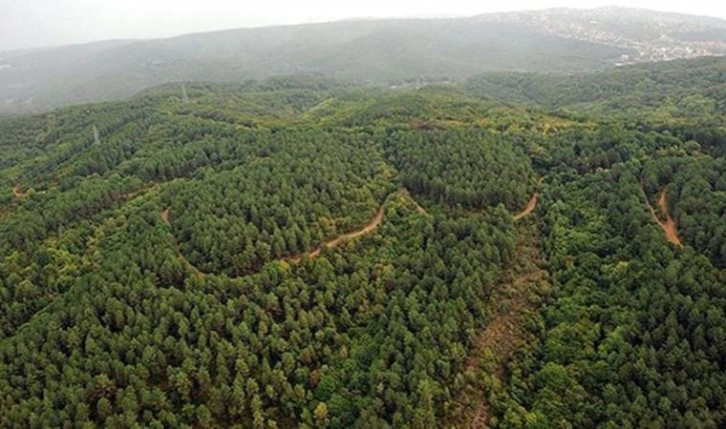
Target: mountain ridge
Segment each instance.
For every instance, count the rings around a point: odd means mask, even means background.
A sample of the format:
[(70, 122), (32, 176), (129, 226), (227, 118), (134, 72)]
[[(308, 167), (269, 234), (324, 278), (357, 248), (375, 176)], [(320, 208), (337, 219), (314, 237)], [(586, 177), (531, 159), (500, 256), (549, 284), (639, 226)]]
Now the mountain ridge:
[[(350, 20), (311, 24), (233, 29), (183, 35), (160, 39), (107, 41), (36, 50), (0, 53), (0, 115), (33, 114), (72, 104), (123, 99), (151, 87), (171, 82), (190, 81), (234, 82), (286, 75), (315, 75), (350, 81), (389, 85), (412, 80), (460, 80), (488, 71), (514, 71), (568, 73), (604, 70), (622, 64), (726, 54), (726, 21), (716, 19), (700, 25), (702, 18), (683, 15), (682, 24), (658, 21), (658, 12), (639, 19), (641, 12), (623, 9), (622, 14), (632, 14), (631, 19), (620, 19), (626, 24), (618, 24), (606, 14), (602, 19), (601, 30), (588, 24), (597, 10), (550, 9), (537, 11), (482, 15), (467, 18)], [(667, 37), (652, 38), (661, 29)]]

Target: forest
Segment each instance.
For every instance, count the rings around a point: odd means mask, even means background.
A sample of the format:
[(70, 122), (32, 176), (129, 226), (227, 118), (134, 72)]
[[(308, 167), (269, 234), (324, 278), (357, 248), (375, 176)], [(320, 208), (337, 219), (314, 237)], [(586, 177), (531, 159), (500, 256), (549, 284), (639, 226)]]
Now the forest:
[(0, 427), (379, 428), (487, 427), (512, 428), (725, 427), (726, 418), (726, 60), (714, 58), (634, 66), (578, 77), (509, 73), (484, 74), (461, 83), (398, 89), (364, 87), (314, 76), (222, 85), (201, 83), (165, 84), (124, 101), (68, 107), (41, 115), (0, 119)]

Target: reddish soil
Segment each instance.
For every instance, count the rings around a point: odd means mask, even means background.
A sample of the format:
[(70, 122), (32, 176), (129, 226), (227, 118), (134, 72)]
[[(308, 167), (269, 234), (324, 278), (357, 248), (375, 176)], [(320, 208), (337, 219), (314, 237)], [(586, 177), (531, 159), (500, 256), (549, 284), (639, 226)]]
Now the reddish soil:
[(416, 210), (419, 214), (426, 216), (430, 216), (428, 212), (426, 211), (424, 207), (422, 207), (419, 203), (414, 200), (413, 200)]
[[(385, 202), (379, 208), (375, 216), (366, 225), (359, 229), (339, 236), (312, 250), (301, 255), (279, 259), (283, 263), (291, 262), (298, 263), (305, 257), (311, 258), (315, 258), (319, 256), (324, 248), (335, 248), (346, 242), (368, 234), (376, 230), (382, 223), (385, 211)], [(178, 256), (194, 269), (195, 273), (199, 275), (206, 275), (194, 266), (182, 253), (177, 244), (177, 252)], [(406, 193), (405, 197), (415, 204), (415, 208), (421, 215), (430, 216), (422, 206), (421, 206)], [(167, 208), (159, 214), (165, 225), (171, 226), (169, 215), (171, 209)]]
[[(361, 229), (342, 235), (309, 252), (304, 255), (310, 258), (314, 258), (320, 255), (323, 247), (334, 248), (346, 242), (370, 233), (377, 229), (382, 222), (385, 210), (385, 206), (381, 205), (377, 213), (371, 221)], [(285, 259), (284, 261), (299, 263), (303, 258), (303, 256), (297, 256)]]
[(665, 189), (662, 189), (660, 193), (658, 202), (659, 206), (665, 215), (667, 220), (661, 221), (656, 212), (648, 200), (646, 194), (646, 203), (653, 218), (664, 231), (667, 241), (677, 246), (682, 247), (682, 243), (677, 233), (677, 226), (669, 211)]
[[(517, 221), (521, 219), (530, 215), (537, 206), (539, 194), (536, 190), (535, 192), (531, 197), (526, 206), (525, 209), (518, 213), (513, 216), (513, 220)], [(544, 177), (538, 178), (537, 185), (538, 187), (544, 182)]]
[[(308, 258), (314, 258), (320, 255), (323, 247), (334, 248), (346, 242), (370, 233), (374, 231), (382, 222), (385, 210), (382, 204), (377, 213), (372, 220), (361, 229), (344, 234), (305, 254)], [(177, 245), (177, 253), (178, 257), (186, 262), (190, 266), (191, 266), (197, 275), (206, 275), (192, 264), (182, 253)], [(168, 208), (160, 213), (160, 216), (165, 225), (171, 226), (169, 216), (170, 209)], [(304, 256), (297, 256), (290, 258), (282, 259), (283, 262), (293, 262), (297, 263), (301, 261)]]
[(666, 221), (660, 224), (664, 230), (667, 240), (672, 243), (678, 246), (683, 246), (677, 232), (676, 224), (669, 211), (665, 189), (663, 189), (660, 194), (659, 201), (659, 205), (661, 209), (666, 216)]

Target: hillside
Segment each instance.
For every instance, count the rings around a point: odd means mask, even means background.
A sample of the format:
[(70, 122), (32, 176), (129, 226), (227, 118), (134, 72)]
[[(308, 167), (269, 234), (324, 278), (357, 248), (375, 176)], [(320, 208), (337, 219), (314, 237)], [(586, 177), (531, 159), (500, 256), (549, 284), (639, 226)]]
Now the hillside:
[[(466, 85), (467, 89), (487, 99), (526, 104), (547, 109), (566, 109), (593, 114), (610, 114), (641, 118), (646, 111), (654, 115), (660, 114), (662, 119), (682, 120), (699, 116), (712, 117), (726, 113), (726, 61), (722, 58), (704, 58), (687, 61), (674, 61), (665, 66), (658, 63), (653, 63), (599, 72), (568, 75), (525, 73), (486, 73), (469, 79)], [(640, 114), (634, 115), (635, 109)]]
[[(117, 41), (31, 51), (0, 53), (0, 114), (35, 113), (70, 104), (123, 99), (145, 89), (169, 82), (188, 81), (235, 82), (286, 75), (310, 75), (383, 85), (463, 79), (486, 71), (577, 72), (607, 69), (630, 58), (657, 60), (724, 53), (724, 22), (678, 15), (665, 20), (661, 15), (618, 9), (577, 13), (561, 10), (455, 19), (348, 21), (320, 24), (235, 30), (189, 35), (167, 39), (136, 41)], [(667, 55), (658, 57), (647, 53), (651, 51), (661, 52), (663, 38), (653, 32), (655, 27), (668, 37)], [(576, 31), (590, 28), (595, 17), (602, 17), (596, 33)]]
[(613, 110), (588, 108), (592, 82), (611, 75), (624, 84), (602, 89), (603, 99), (617, 100), (633, 92), (630, 81), (654, 86), (664, 100), (695, 94), (706, 104), (720, 107), (723, 59), (626, 67), (568, 85), (560, 81), (557, 97), (501, 98), (510, 82), (550, 83), (550, 75), (497, 75), (496, 84), (431, 85), (420, 88), (378, 89), (317, 77), (284, 78), (233, 84), (165, 84), (123, 101), (63, 108), (43, 115), (0, 119), (0, 427), (57, 427), (69, 424), (88, 427), (473, 427), (639, 427), (643, 426), (722, 427), (726, 422), (726, 337), (726, 270), (726, 164), (723, 108), (717, 107), (701, 115), (654, 116), (644, 98), (642, 114), (634, 107), (626, 121)]

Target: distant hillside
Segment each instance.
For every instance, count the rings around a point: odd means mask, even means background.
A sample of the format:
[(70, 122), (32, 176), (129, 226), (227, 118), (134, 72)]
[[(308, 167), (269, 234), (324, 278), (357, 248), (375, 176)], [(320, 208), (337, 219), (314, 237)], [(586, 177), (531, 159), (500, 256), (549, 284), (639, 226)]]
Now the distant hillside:
[(645, 113), (678, 119), (699, 117), (703, 118), (726, 114), (726, 58), (701, 58), (703, 59), (674, 61), (667, 64), (651, 63), (625, 67), (594, 73), (564, 76), (549, 74), (521, 73), (487, 73), (471, 78), (466, 85), (468, 90), (487, 99), (515, 103), (526, 103), (540, 108), (551, 109), (565, 108), (573, 111), (629, 117), (642, 117)]
[(643, 58), (648, 45), (660, 50), (661, 33), (668, 35), (669, 51), (667, 58), (725, 53), (726, 22), (718, 20), (676, 15), (666, 15), (627, 9), (600, 9), (589, 11), (558, 10), (488, 15), (473, 18), (422, 20), (366, 20), (255, 29), (243, 29), (190, 35), (160, 40), (103, 42), (84, 45), (0, 54), (0, 114), (34, 113), (69, 104), (121, 99), (145, 89), (169, 82), (186, 81), (238, 82), (284, 75), (312, 75), (351, 81), (390, 85), (405, 82), (426, 82), (463, 79), (488, 71), (579, 72), (607, 69), (628, 59)]

